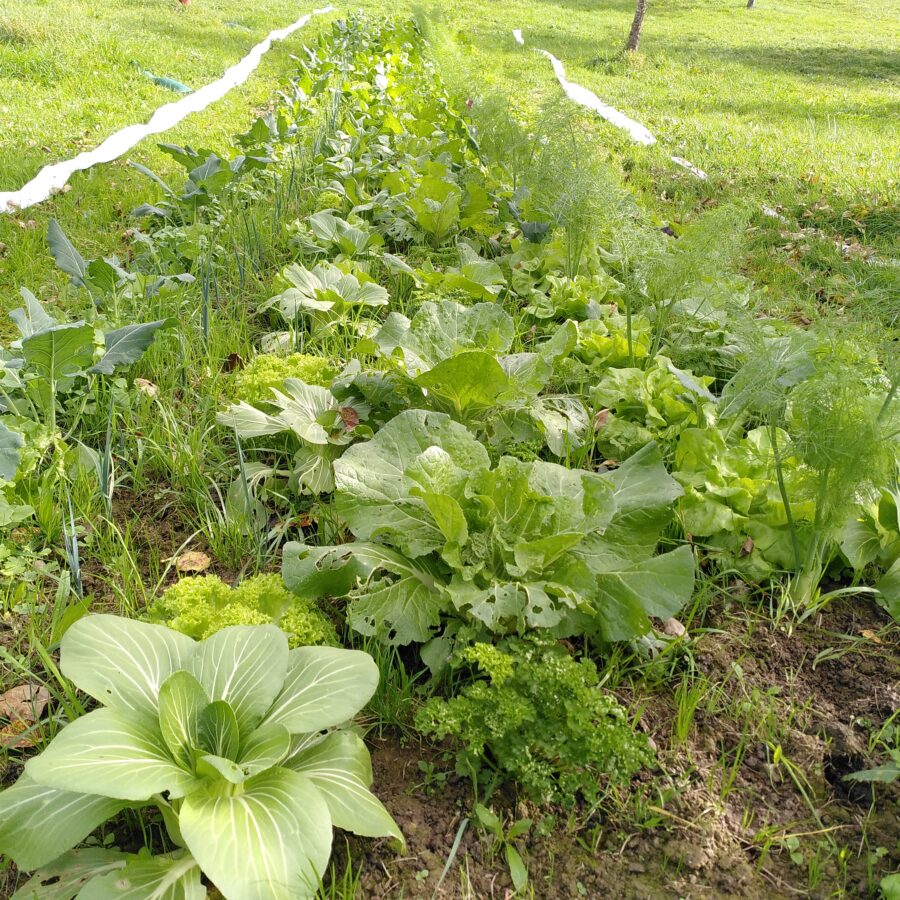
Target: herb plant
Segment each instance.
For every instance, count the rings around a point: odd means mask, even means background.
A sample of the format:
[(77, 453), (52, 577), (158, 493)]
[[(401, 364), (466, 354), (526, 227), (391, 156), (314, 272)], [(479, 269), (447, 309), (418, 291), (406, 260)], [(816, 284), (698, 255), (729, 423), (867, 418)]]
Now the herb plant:
[(637, 770), (649, 764), (652, 758), (646, 737), (634, 732), (620, 703), (600, 687), (596, 668), (589, 659), (574, 660), (560, 644), (545, 636), (534, 636), (507, 639), (495, 646), (478, 642), (455, 655), (453, 668), (476, 667), (478, 676), (448, 700), (433, 698), (417, 715), (417, 726), (425, 733), (440, 739), (451, 737), (457, 749), (457, 771), (484, 784), (496, 773), (515, 781), (534, 802), (573, 805), (580, 798), (591, 804), (609, 783), (627, 782)]

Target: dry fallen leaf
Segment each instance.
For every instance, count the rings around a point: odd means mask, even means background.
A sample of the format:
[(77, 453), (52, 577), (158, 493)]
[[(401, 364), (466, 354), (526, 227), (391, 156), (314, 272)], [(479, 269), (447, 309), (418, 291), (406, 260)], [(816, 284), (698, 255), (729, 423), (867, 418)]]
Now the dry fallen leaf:
[(741, 546), (740, 552), (741, 556), (747, 556), (753, 551), (754, 545), (752, 538), (748, 536)]
[(340, 407), (339, 412), (345, 427), (348, 431), (352, 430), (359, 425), (359, 416), (356, 410), (351, 407)]
[(12, 688), (0, 695), (0, 717), (15, 721), (23, 721), (27, 723), (33, 723), (41, 716), (49, 700), (49, 693), (46, 687), (33, 683), (25, 683)]
[(142, 378), (135, 378), (134, 384), (138, 389), (140, 391), (149, 397), (153, 398), (157, 396), (159, 389), (157, 385), (146, 379)]
[(680, 637), (684, 635), (686, 630), (683, 624), (677, 618), (670, 618), (665, 621), (663, 628), (665, 634), (674, 637)]
[(596, 413), (593, 422), (593, 427), (595, 432), (599, 431), (603, 427), (604, 427), (609, 417), (610, 413), (610, 409), (602, 409)]
[(883, 642), (876, 632), (871, 629), (863, 629), (860, 631), (860, 635), (869, 640), (873, 642), (878, 644), (882, 644)]
[(32, 734), (24, 734), (30, 727), (28, 723), (20, 720), (1, 727), (0, 728), (0, 747), (7, 749), (17, 749), (30, 747), (35, 745), (37, 736)]
[(176, 563), (176, 570), (183, 573), (198, 573), (206, 571), (211, 566), (211, 559), (207, 554), (201, 551), (187, 551), (179, 556)]
[(39, 720), (45, 709), (49, 700), (49, 693), (46, 687), (31, 682), (11, 688), (0, 696), (0, 717), (9, 720), (9, 724), (0, 727), (0, 746), (9, 749), (31, 746), (36, 742), (31, 735), (24, 734), (32, 724)]

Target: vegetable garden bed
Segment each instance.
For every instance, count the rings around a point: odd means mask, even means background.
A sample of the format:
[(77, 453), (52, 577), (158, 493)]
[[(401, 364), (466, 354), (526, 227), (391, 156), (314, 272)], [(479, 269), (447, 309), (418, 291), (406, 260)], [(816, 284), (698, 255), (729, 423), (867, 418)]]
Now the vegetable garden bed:
[(31, 702), (7, 711), (5, 792), (0, 795), (0, 848), (32, 878), (7, 865), (9, 897), (255, 897), (760, 896), (890, 893), (898, 861), (897, 618), (900, 613), (897, 362), (891, 335), (776, 318), (728, 261), (727, 244), (744, 225), (741, 211), (723, 206), (677, 236), (647, 220), (600, 166), (577, 121), (551, 113), (530, 130), (493, 97), (452, 98), (415, 23), (350, 19), (337, 22), (304, 57), (269, 111), (227, 149), (161, 146), (186, 172), (181, 186), (137, 164), (155, 193), (139, 209), (125, 258), (86, 259), (54, 222), (47, 244), (77, 298), (65, 322), (23, 287), (17, 338), (0, 352), (0, 568), (5, 580), (4, 687), (29, 685)]

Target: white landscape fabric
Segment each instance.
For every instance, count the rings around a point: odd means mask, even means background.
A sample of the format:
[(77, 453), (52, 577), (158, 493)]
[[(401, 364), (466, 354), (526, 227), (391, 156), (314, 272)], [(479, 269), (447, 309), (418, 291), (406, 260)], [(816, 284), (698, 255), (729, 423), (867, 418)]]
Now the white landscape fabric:
[(573, 101), (594, 111), (615, 126), (626, 131), (634, 141), (649, 146), (656, 143), (656, 139), (647, 128), (614, 108), (603, 103), (593, 92), (582, 86), (567, 79), (562, 63), (552, 54), (544, 50), (538, 51), (550, 60), (557, 78), (567, 96)]
[(270, 48), (273, 42), (283, 40), (307, 24), (313, 15), (325, 14), (334, 10), (329, 6), (304, 15), (287, 27), (273, 31), (241, 60), (226, 70), (222, 77), (175, 102), (166, 104), (158, 108), (148, 122), (125, 127), (109, 137), (93, 150), (81, 153), (71, 159), (46, 166), (20, 190), (12, 192), (0, 192), (0, 214), (27, 208), (48, 199), (52, 193), (64, 187), (73, 173), (117, 159), (146, 137), (166, 131), (179, 123), (191, 113), (199, 112), (223, 97), (235, 87), (245, 82), (259, 64), (263, 56)]
[[(656, 143), (656, 138), (647, 128), (614, 108), (602, 102), (597, 95), (581, 85), (567, 80), (563, 65), (554, 55), (542, 49), (537, 51), (550, 60), (555, 74), (567, 97), (578, 104), (590, 109), (615, 126), (627, 132), (633, 140), (646, 146), (650, 146)], [(687, 160), (673, 155), (671, 160), (701, 180), (707, 180), (707, 174)], [(525, 42), (521, 29), (514, 29), (512, 33), (517, 44), (524, 46)]]

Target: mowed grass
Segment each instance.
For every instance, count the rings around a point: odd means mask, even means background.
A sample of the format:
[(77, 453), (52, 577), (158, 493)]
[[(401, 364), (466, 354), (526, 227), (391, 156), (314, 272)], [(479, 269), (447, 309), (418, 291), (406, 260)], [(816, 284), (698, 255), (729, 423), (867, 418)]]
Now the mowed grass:
[(295, 0), (268, 0), (262, 5), (233, 0), (198, 1), (183, 9), (176, 0), (0, 0), (0, 190), (14, 190), (34, 175), (41, 166), (92, 147), (118, 128), (147, 118), (157, 107), (180, 96), (145, 77), (140, 70), (170, 77), (196, 89), (218, 77), (272, 29), (290, 24), (307, 9)]
[[(459, 59), (444, 75), (464, 78), (473, 96), (494, 88), (509, 94), (527, 117), (563, 96), (548, 61), (534, 52), (539, 46), (561, 58), (569, 78), (595, 91), (603, 100), (648, 126), (659, 139), (655, 148), (637, 145), (608, 123), (592, 121), (598, 153), (610, 157), (651, 215), (677, 227), (721, 203), (745, 203), (750, 226), (743, 270), (771, 295), (773, 306), (854, 311), (888, 324), (895, 322), (900, 273), (898, 265), (900, 138), (900, 6), (890, 0), (762, 0), (750, 11), (742, 0), (695, 0), (650, 4), (639, 54), (625, 55), (623, 47), (633, 13), (633, 0), (420, 3), (365, 0), (367, 12), (417, 12), (432, 22), (445, 59)], [(0, 0), (0, 187), (21, 184), (45, 162), (93, 145), (118, 126), (142, 117), (174, 95), (140, 76), (130, 61), (195, 86), (219, 74), (270, 28), (286, 24), (311, 6), (280, 0), (251, 6), (235, 0), (195, 0), (185, 13), (174, 0)], [(15, 289), (23, 282), (44, 297), (55, 297), (64, 284), (47, 259), (41, 240), (48, 218), (55, 215), (89, 255), (122, 249), (128, 211), (157, 190), (119, 162), (73, 180), (73, 190), (15, 219), (0, 218), (0, 305), (16, 305)], [(208, 112), (189, 119), (163, 140), (218, 146), (251, 119), (253, 109), (265, 103), (285, 72), (285, 55), (313, 39), (316, 23), (269, 54), (255, 77)], [(129, 156), (153, 167), (170, 168), (150, 140)], [(685, 157), (710, 175), (702, 182), (671, 162), (670, 155)], [(780, 211), (786, 221), (763, 216), (763, 205)], [(522, 28), (527, 46), (516, 45), (511, 29)]]
[[(181, 96), (144, 78), (132, 63), (197, 88), (221, 76), (271, 30), (290, 24), (314, 6), (289, 0), (269, 0), (264, 4), (250, 4), (235, 0), (196, 0), (185, 10), (174, 0), (0, 0), (0, 190), (17, 190), (46, 165), (95, 146), (120, 127), (147, 119), (156, 108)], [(49, 220), (56, 217), (86, 257), (126, 252), (130, 210), (157, 193), (157, 187), (126, 164), (134, 159), (164, 174), (179, 168), (155, 147), (158, 141), (228, 148), (235, 134), (247, 128), (283, 84), (290, 67), (289, 57), (314, 39), (321, 22), (316, 18), (285, 41), (274, 44), (250, 79), (204, 112), (189, 116), (181, 125), (163, 135), (147, 139), (119, 161), (73, 176), (70, 190), (15, 215), (0, 215), (0, 313), (19, 305), (18, 287), (24, 284), (51, 303), (64, 296), (67, 277), (58, 272), (46, 252), (44, 238)]]

